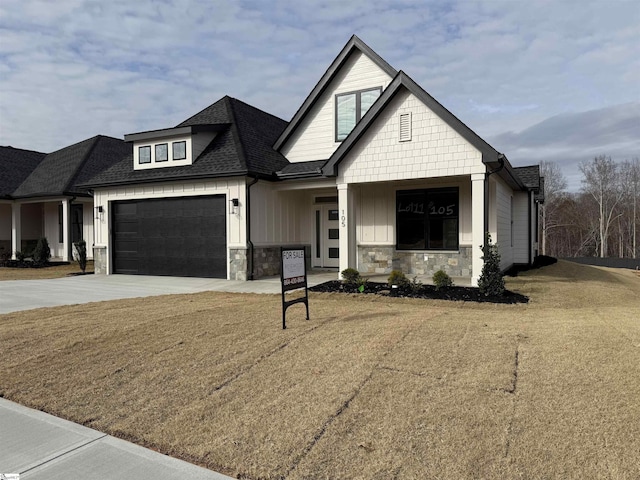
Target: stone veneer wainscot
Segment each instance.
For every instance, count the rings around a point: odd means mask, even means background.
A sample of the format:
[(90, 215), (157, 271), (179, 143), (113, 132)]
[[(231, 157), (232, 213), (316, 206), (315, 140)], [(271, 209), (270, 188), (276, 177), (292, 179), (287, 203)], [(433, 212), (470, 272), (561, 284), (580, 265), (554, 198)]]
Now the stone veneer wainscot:
[(408, 275), (433, 275), (436, 271), (441, 270), (454, 277), (471, 277), (472, 247), (461, 246), (458, 251), (442, 252), (433, 252), (397, 251), (394, 246), (382, 245), (380, 246), (358, 246), (358, 261), (359, 271), (364, 274), (388, 274), (393, 270), (399, 270)]

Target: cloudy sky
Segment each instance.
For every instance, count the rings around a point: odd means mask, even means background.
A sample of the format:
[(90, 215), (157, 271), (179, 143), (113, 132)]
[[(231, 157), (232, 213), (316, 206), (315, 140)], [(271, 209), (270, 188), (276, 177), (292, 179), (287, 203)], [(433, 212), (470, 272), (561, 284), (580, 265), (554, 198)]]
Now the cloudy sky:
[(0, 7), (0, 145), (50, 152), (100, 133), (120, 138), (127, 133), (171, 127), (227, 94), (289, 120), (348, 39), (354, 33), (397, 69), (402, 70), (517, 166), (547, 160), (559, 162), (572, 190), (581, 187), (577, 164), (604, 153), (619, 161), (640, 156), (640, 2), (620, 0), (510, 0), (506, 1), (326, 0), (237, 1), (207, 0), (2, 0)]

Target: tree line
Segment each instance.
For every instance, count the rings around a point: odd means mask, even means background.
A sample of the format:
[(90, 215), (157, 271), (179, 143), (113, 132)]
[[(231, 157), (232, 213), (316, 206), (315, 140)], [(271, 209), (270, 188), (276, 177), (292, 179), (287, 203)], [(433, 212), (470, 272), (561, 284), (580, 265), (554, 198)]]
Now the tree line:
[(540, 162), (541, 174), (544, 178), (545, 200), (540, 209), (540, 254), (558, 257), (603, 257), (638, 258), (640, 251), (637, 238), (640, 221), (640, 160), (637, 158), (619, 163), (613, 161), (611, 157), (602, 155), (581, 163), (582, 183), (581, 191), (575, 193), (567, 192), (567, 182), (558, 165), (553, 162)]

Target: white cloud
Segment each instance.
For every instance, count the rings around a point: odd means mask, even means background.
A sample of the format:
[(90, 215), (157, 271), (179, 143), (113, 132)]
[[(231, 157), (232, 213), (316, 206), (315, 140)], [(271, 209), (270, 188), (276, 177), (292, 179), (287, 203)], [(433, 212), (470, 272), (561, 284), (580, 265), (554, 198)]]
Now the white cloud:
[[(0, 144), (49, 152), (99, 133), (121, 138), (124, 134), (175, 125), (227, 93), (289, 120), (350, 36), (355, 32), (393, 66), (406, 72), (471, 128), (504, 151), (515, 164), (542, 158), (590, 154), (599, 147), (612, 156), (638, 146), (618, 137), (617, 106), (640, 101), (640, 34), (640, 6), (630, 1), (502, 1), (472, 2), (345, 0), (220, 1), (82, 0), (32, 1), (4, 0), (0, 5)], [(609, 136), (595, 135), (593, 130), (571, 129), (571, 120), (590, 110), (598, 110), (612, 125), (601, 124)], [(553, 124), (559, 136), (544, 136)], [(572, 143), (561, 144), (562, 128)], [(542, 143), (531, 145), (537, 131)], [(578, 148), (589, 135), (592, 143)]]

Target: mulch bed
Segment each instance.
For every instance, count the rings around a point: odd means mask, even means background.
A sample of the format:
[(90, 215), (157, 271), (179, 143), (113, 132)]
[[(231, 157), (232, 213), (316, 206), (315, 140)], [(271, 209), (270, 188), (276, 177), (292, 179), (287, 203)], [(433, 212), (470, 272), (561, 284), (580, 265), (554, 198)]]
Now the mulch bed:
[(433, 299), (456, 301), (468, 301), (488, 303), (514, 304), (519, 303), (528, 303), (529, 298), (525, 296), (511, 291), (505, 290), (504, 295), (499, 297), (483, 295), (478, 288), (453, 286), (451, 287), (442, 287), (438, 289), (431, 285), (423, 285), (415, 287), (409, 287), (394, 289), (390, 289), (389, 285), (385, 283), (371, 282), (365, 282), (363, 291), (361, 293), (358, 286), (346, 284), (338, 280), (333, 280), (309, 288), (310, 291), (318, 292), (356, 294), (373, 294), (387, 296), (410, 298)]

